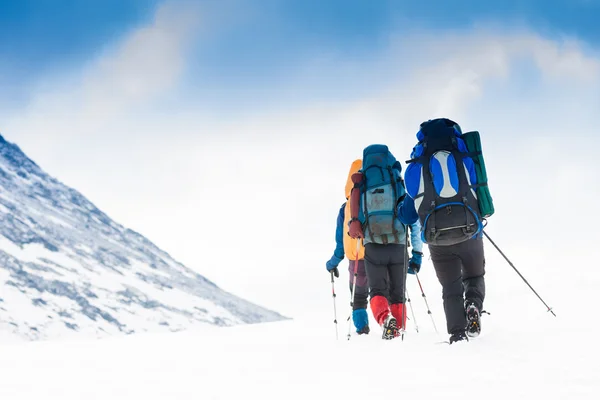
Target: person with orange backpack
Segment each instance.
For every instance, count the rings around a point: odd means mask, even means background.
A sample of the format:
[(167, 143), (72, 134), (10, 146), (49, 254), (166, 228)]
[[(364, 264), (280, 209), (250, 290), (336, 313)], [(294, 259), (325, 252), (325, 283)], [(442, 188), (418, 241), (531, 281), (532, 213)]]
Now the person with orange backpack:
[[(362, 168), (362, 160), (358, 159), (352, 162), (345, 187), (346, 202), (343, 203), (338, 213), (336, 231), (336, 247), (334, 253), (326, 265), (327, 270), (337, 278), (339, 277), (338, 267), (342, 260), (347, 257), (349, 261), (348, 271), (349, 271), (350, 283), (349, 281), (351, 295), (354, 286), (354, 298), (352, 302), (353, 307), (352, 318), (356, 331), (360, 335), (370, 333), (367, 310), (369, 286), (364, 263), (364, 247), (358, 239), (351, 238), (348, 233), (348, 227), (350, 218), (349, 199), (353, 184), (351, 180), (351, 176)], [(353, 276), (356, 270), (356, 277)], [(356, 279), (355, 286), (353, 280)]]

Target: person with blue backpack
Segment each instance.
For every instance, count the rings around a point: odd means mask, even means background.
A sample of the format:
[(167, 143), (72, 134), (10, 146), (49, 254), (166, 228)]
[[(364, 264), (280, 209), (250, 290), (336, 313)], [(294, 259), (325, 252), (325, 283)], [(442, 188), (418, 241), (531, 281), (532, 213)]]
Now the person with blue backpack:
[(364, 258), (364, 247), (360, 240), (351, 238), (348, 233), (348, 225), (350, 218), (350, 205), (349, 201), (350, 193), (353, 187), (353, 183), (351, 179), (352, 175), (360, 170), (362, 163), (362, 159), (358, 159), (352, 162), (348, 175), (345, 190), (346, 201), (342, 205), (338, 213), (336, 229), (336, 247), (333, 254), (326, 264), (326, 269), (337, 278), (339, 277), (338, 267), (345, 255), (349, 261), (348, 269), (350, 280), (349, 284), (351, 296), (354, 295), (352, 302), (352, 318), (356, 331), (360, 335), (370, 333), (367, 310), (368, 302), (368, 281), (365, 269)]
[(350, 197), (350, 208), (349, 235), (355, 239), (362, 238), (365, 246), (364, 260), (369, 287), (370, 305), (374, 318), (383, 330), (382, 338), (388, 340), (400, 336), (404, 331), (406, 324), (405, 290), (407, 267), (404, 260), (406, 229), (397, 217), (397, 206), (406, 193), (401, 175), (401, 166), (385, 144), (373, 144), (363, 150), (362, 167), (360, 171), (352, 175), (353, 186)]
[(482, 236), (484, 219), (492, 215), (494, 211), (487, 184), (487, 178), (478, 131), (463, 133), (459, 125), (446, 117), (423, 122), (417, 134), (418, 143), (414, 148), (404, 175), (407, 195), (398, 206), (398, 216), (403, 223), (409, 224), (419, 220), (422, 226), (421, 238), (428, 246), (435, 271), (442, 288), (442, 296), (450, 344), (478, 336), (482, 330), (480, 318), (485, 297), (485, 256)]

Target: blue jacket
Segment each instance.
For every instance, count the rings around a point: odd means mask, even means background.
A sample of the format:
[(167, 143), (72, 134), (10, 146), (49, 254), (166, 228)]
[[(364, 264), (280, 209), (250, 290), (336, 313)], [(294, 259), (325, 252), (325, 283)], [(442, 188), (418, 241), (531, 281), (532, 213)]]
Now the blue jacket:
[(339, 211), (337, 219), (336, 232), (336, 247), (334, 251), (334, 255), (341, 260), (345, 259), (344, 258), (344, 246), (343, 241), (344, 227), (345, 211), (346, 203), (343, 203)]
[(419, 221), (419, 217), (415, 207), (414, 200), (407, 194), (399, 205), (397, 211), (398, 217), (403, 224), (408, 225), (412, 225)]
[(421, 237), (421, 225), (418, 219), (415, 223), (409, 224), (410, 228), (410, 242), (412, 246), (413, 250), (422, 253), (423, 251), (423, 243)]

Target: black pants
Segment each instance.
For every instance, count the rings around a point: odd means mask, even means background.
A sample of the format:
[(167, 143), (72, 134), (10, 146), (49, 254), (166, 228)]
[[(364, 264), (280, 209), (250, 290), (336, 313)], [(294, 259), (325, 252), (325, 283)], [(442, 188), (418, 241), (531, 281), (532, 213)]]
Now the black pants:
[(390, 304), (405, 303), (405, 296), (406, 268), (404, 258), (405, 245), (401, 244), (387, 244), (387, 245), (372, 243), (365, 244), (365, 264), (371, 299), (375, 296), (380, 295), (388, 298)]
[(482, 238), (476, 238), (451, 246), (429, 246), (432, 261), (439, 281), (442, 286), (442, 295), (447, 324), (447, 330), (450, 334), (460, 331), (464, 331), (466, 327), (466, 318), (464, 304), (466, 300), (473, 301), (481, 311), (485, 295), (485, 283), (484, 279), (485, 269), (485, 260), (483, 242)]

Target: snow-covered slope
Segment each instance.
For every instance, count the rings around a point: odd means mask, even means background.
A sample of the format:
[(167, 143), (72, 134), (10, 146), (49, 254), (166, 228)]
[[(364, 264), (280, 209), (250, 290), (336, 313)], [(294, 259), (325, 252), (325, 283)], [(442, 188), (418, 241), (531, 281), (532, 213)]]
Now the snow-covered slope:
[(113, 221), (79, 193), (46, 174), (16, 146), (0, 138), (0, 332), (10, 332), (26, 339), (38, 339), (84, 333), (96, 336), (152, 330), (182, 330), (194, 324), (210, 324), (223, 326), (281, 320), (282, 316), (275, 312), (259, 307), (222, 290), (210, 281), (179, 263), (140, 234), (124, 227)]

